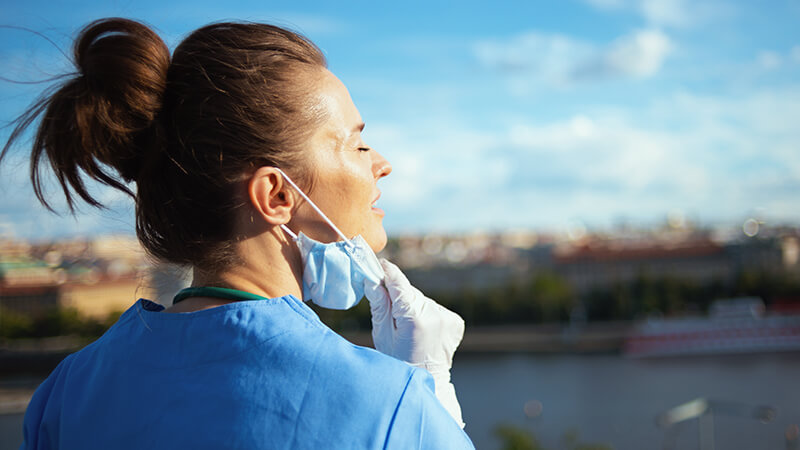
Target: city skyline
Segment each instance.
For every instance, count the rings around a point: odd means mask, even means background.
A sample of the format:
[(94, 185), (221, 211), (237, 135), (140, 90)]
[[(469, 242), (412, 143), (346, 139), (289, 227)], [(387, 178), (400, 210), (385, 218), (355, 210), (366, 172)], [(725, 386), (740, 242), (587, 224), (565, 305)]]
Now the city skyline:
[[(474, 229), (499, 230), (518, 228), (561, 230), (578, 224), (597, 229), (621, 223), (654, 224), (679, 215), (701, 224), (739, 225), (751, 217), (771, 223), (800, 223), (800, 128), (795, 124), (800, 116), (800, 34), (794, 25), (800, 17), (800, 2), (773, 0), (766, 6), (739, 1), (627, 0), (585, 0), (549, 4), (460, 2), (458, 8), (439, 4), (405, 3), (401, 6), (343, 5), (299, 1), (284, 9), (250, 1), (222, 7), (218, 3), (82, 2), (71, 6), (34, 1), (0, 6), (0, 25), (23, 27), (43, 34), (67, 53), (76, 30), (93, 19), (109, 16), (135, 17), (153, 25), (171, 48), (190, 31), (209, 22), (228, 19), (268, 21), (302, 31), (324, 50), (332, 71), (344, 81), (367, 124), (363, 137), (393, 163), (394, 173), (379, 183), (387, 231), (394, 235), (410, 232), (462, 232)], [(119, 192), (97, 188), (111, 210), (101, 212), (81, 205), (77, 220), (69, 217), (57, 189), (49, 190), (62, 217), (53, 216), (36, 203), (28, 178), (24, 150), (14, 148), (0, 167), (0, 231), (27, 238), (111, 232), (133, 232), (133, 204)], [(66, 58), (41, 36), (14, 28), (0, 28), (0, 57), (4, 79), (29, 82), (65, 71)], [(4, 125), (25, 109), (45, 86), (0, 81), (0, 122)], [(11, 129), (0, 129), (3, 143)]]

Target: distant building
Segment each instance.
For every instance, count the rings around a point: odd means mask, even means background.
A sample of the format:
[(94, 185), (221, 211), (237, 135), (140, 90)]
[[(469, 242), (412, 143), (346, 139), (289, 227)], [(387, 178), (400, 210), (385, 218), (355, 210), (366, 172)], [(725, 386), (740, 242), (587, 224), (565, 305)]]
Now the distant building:
[(553, 268), (555, 272), (566, 279), (579, 294), (597, 288), (605, 288), (616, 283), (627, 283), (641, 276), (653, 278), (670, 278), (701, 281), (719, 280), (726, 281), (732, 278), (735, 268), (735, 264), (726, 248), (709, 240), (672, 243), (643, 242), (632, 244), (616, 244), (612, 241), (604, 242), (594, 242), (578, 246), (555, 248), (553, 255)]
[(151, 281), (154, 277), (141, 248), (135, 238), (126, 236), (100, 237), (95, 240), (73, 239), (56, 242), (32, 244), (8, 240), (0, 241), (0, 310), (33, 316), (58, 308), (74, 308), (83, 316), (105, 318), (111, 313), (125, 310), (141, 297), (161, 300)]
[[(740, 233), (730, 233), (724, 240), (708, 230), (681, 230), (668, 229), (651, 231), (628, 230), (624, 233), (604, 235), (583, 233), (578, 236), (557, 237), (553, 235), (514, 234), (484, 237), (430, 235), (416, 238), (405, 236), (387, 254), (402, 266), (412, 282), (425, 292), (482, 290), (520, 281), (540, 273), (554, 273), (564, 279), (578, 296), (595, 289), (605, 289), (615, 284), (628, 283), (640, 277), (691, 280), (702, 284), (717, 281), (729, 284), (740, 272), (788, 272), (800, 276), (800, 237), (796, 230), (764, 230), (756, 237), (748, 237)], [(446, 249), (459, 242), (462, 258), (456, 259)]]
[(113, 277), (91, 270), (70, 274), (62, 268), (49, 267), (45, 263), (36, 261), (2, 261), (0, 265), (0, 310), (31, 316), (39, 315), (54, 309), (74, 308), (82, 315), (89, 317), (106, 318), (110, 313), (125, 310), (137, 300), (137, 295), (145, 297), (150, 295), (150, 291), (144, 288), (144, 279), (135, 274), (121, 277)]
[(0, 287), (0, 314), (10, 312), (27, 316), (36, 316), (51, 310), (59, 306), (59, 287), (55, 285), (21, 286), (6, 286), (4, 285)]
[(702, 283), (716, 281), (728, 283), (739, 273), (749, 271), (778, 271), (783, 269), (785, 259), (780, 240), (772, 238), (743, 240), (725, 243), (719, 243), (703, 237), (677, 241), (666, 241), (652, 240), (616, 243), (612, 240), (593, 241), (576, 246), (557, 247), (553, 253), (553, 270), (566, 279), (579, 293), (596, 288), (605, 288), (616, 283), (626, 283), (642, 276), (653, 278), (669, 278), (696, 281)]

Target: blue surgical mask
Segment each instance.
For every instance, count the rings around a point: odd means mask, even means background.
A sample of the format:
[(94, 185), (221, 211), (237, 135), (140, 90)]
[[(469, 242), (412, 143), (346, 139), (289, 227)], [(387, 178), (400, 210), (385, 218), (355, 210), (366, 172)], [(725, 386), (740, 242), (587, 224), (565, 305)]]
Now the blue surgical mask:
[(330, 309), (345, 310), (356, 306), (364, 296), (365, 282), (373, 286), (381, 283), (384, 277), (384, 272), (374, 252), (360, 234), (349, 240), (293, 181), (281, 170), (277, 169), (285, 179), (343, 240), (324, 244), (312, 239), (301, 232), (296, 234), (283, 224), (282, 229), (294, 240), (298, 247), (303, 261), (303, 270), (302, 283), (304, 300), (309, 300), (322, 307)]

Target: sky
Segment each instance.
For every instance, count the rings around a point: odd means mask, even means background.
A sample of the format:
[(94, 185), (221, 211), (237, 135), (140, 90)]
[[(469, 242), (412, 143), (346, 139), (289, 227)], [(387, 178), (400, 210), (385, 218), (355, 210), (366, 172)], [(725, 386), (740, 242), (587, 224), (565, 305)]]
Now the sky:
[[(95, 18), (118, 16), (139, 19), (154, 27), (171, 48), (196, 27), (220, 20), (255, 20), (286, 26), (309, 36), (326, 54), (330, 68), (347, 86), (366, 123), (363, 139), (393, 163), (393, 173), (379, 183), (388, 233), (496, 231), (512, 229), (557, 230), (577, 223), (600, 230), (625, 224), (654, 225), (668, 217), (683, 217), (706, 226), (740, 224), (752, 217), (774, 224), (800, 224), (800, 0), (733, 1), (711, 0), (587, 0), (495, 2), (328, 2), (78, 1), (0, 1), (0, 61), (0, 131), (0, 141), (5, 142), (11, 129), (7, 125), (49, 85), (35, 82), (70, 70), (70, 44), (79, 28)], [(125, 196), (100, 186), (95, 189), (111, 208), (99, 211), (85, 206), (70, 217), (56, 188), (49, 191), (61, 216), (52, 215), (36, 203), (28, 178), (28, 149), (20, 144), (0, 167), (0, 234), (34, 238), (133, 231), (133, 204)]]

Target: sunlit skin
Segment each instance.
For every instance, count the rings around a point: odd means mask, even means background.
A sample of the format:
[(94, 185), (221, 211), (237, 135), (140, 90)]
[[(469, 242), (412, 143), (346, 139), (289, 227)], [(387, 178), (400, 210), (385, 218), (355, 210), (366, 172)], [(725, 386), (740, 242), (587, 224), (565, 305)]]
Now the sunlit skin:
[[(308, 152), (303, 166), (288, 170), (289, 177), (310, 170), (314, 185), (306, 194), (349, 239), (360, 234), (375, 252), (380, 251), (386, 244), (386, 234), (382, 222), (385, 212), (375, 205), (381, 193), (376, 182), (391, 172), (391, 164), (376, 151), (364, 143), (361, 136), (364, 123), (345, 86), (329, 71), (323, 69), (310, 78), (316, 86), (314, 100), (325, 118), (307, 143)], [(247, 195), (253, 208), (249, 214), (239, 218), (237, 234), (242, 237), (235, 245), (241, 262), (220, 273), (209, 273), (201, 267), (194, 267), (193, 286), (221, 286), (240, 290), (271, 298), (290, 294), (302, 299), (302, 260), (295, 244), (279, 226), (284, 223), (295, 233), (302, 232), (313, 239), (323, 242), (331, 242), (341, 239), (319, 214), (312, 209), (274, 167), (263, 167), (258, 169), (247, 183)], [(231, 302), (226, 299), (191, 297), (169, 308), (167, 312), (188, 312), (210, 308)]]
[[(305, 193), (348, 238), (361, 235), (376, 253), (385, 247), (386, 234), (382, 224), (384, 211), (374, 206), (380, 195), (376, 182), (391, 172), (391, 167), (387, 160), (363, 141), (361, 134), (364, 124), (346, 88), (339, 79), (326, 70), (323, 75), (319, 101), (327, 111), (328, 119), (309, 142), (309, 164), (314, 175), (313, 190)], [(302, 231), (311, 238), (323, 242), (341, 240), (332, 228), (308, 204), (300, 204), (288, 226), (295, 232)]]

